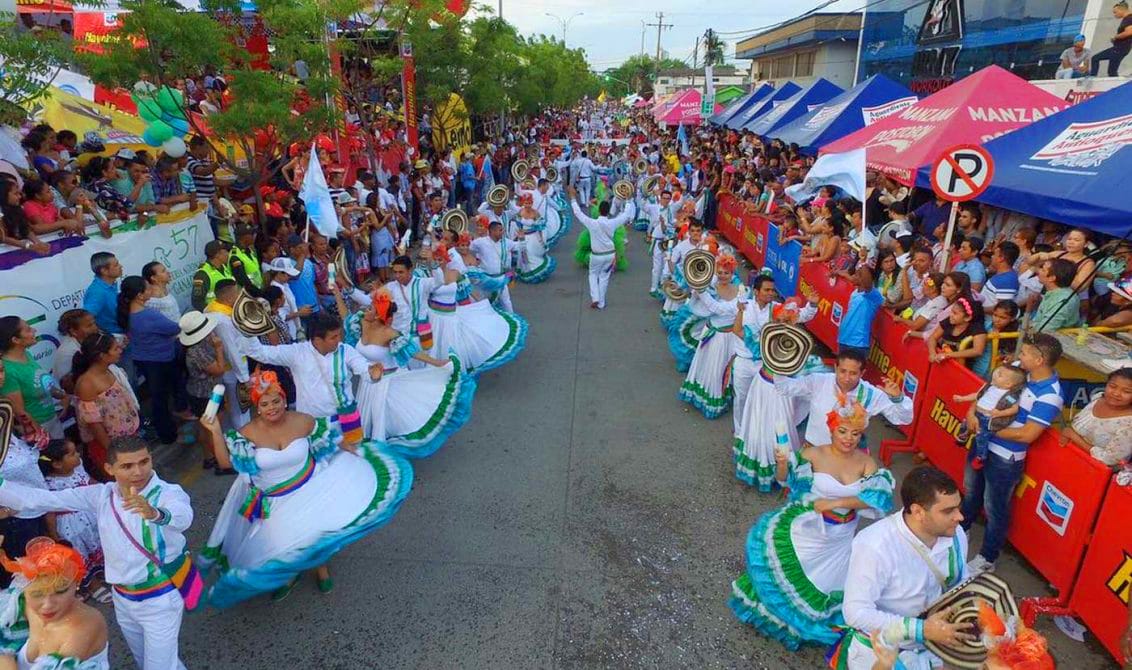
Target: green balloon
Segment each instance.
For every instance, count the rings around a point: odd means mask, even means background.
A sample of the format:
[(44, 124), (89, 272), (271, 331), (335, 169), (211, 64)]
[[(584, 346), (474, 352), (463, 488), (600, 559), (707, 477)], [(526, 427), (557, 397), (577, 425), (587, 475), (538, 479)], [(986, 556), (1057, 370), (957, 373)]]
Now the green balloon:
[(150, 137), (155, 142), (162, 143), (174, 136), (174, 132), (173, 128), (162, 120), (154, 120), (148, 128)]
[(156, 101), (161, 110), (178, 118), (184, 118), (183, 103), (183, 96), (180, 92), (165, 85), (158, 93), (156, 97)]
[(140, 97), (135, 95), (131, 97), (137, 106), (138, 114), (144, 121), (153, 122), (161, 117), (161, 109), (153, 99)]

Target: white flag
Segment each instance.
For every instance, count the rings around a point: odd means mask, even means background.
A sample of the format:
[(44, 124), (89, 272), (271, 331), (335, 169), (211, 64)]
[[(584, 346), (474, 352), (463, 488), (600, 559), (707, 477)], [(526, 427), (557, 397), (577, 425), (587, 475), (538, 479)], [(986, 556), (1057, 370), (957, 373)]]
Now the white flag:
[(304, 203), (309, 220), (322, 235), (331, 238), (336, 237), (340, 226), (337, 213), (313, 144), (312, 145), (309, 161), (299, 194)]
[(866, 188), (865, 184), (866, 156), (865, 148), (847, 152), (823, 155), (812, 165), (803, 183), (785, 188), (785, 193), (796, 202), (801, 202), (815, 195), (822, 186), (835, 186), (841, 188), (847, 194), (862, 202), (864, 201)]

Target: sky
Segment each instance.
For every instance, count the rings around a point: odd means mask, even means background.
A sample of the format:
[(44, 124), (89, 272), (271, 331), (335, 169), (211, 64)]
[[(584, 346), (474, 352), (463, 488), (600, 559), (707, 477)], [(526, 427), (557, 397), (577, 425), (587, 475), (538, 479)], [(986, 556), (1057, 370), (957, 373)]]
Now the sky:
[[(823, 11), (852, 11), (865, 4), (866, 0), (840, 0), (826, 7), (828, 0), (789, 0), (778, 2), (771, 0), (713, 0), (704, 3), (671, 0), (503, 0), (503, 17), (526, 35), (542, 33), (562, 38), (562, 24), (547, 13), (570, 20), (566, 38), (567, 46), (585, 48), (592, 68), (599, 71), (616, 66), (629, 57), (641, 52), (642, 22), (656, 24), (658, 12), (664, 12), (664, 23), (673, 25), (661, 32), (661, 48), (671, 57), (691, 62), (694, 43), (709, 28), (719, 32), (754, 31), (821, 6)], [(653, 26), (644, 29), (644, 51), (650, 55), (656, 54), (657, 28)], [(734, 42), (748, 35), (724, 35), (729, 60), (734, 55)], [(480, 0), (497, 10), (499, 0)], [(580, 17), (569, 18), (581, 11)]]

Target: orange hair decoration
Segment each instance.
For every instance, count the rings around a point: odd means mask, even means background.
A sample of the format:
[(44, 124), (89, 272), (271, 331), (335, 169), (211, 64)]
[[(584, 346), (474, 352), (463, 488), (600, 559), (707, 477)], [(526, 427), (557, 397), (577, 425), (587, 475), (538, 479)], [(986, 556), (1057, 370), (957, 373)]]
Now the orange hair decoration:
[(529, 205), (533, 203), (533, 196), (528, 193), (521, 193), (518, 198), (518, 203), (521, 205)]
[(276, 373), (270, 370), (258, 370), (249, 377), (250, 388), (249, 395), (253, 404), (258, 405), (261, 398), (269, 393), (273, 392), (285, 398), (285, 393)]
[(392, 318), (393, 301), (389, 292), (385, 288), (380, 288), (371, 295), (373, 309), (375, 314), (382, 323), (388, 324)]
[(1054, 660), (1049, 653), (1046, 639), (1035, 631), (1025, 626), (1024, 622), (1010, 619), (1011, 626), (1004, 624), (1000, 616), (985, 601), (979, 604), (979, 622), (988, 652), (987, 660), (1013, 670), (1055, 670)]
[(26, 555), (14, 560), (8, 558), (6, 554), (0, 551), (0, 563), (9, 573), (21, 575), (30, 581), (44, 578), (56, 580), (69, 584), (78, 584), (86, 574), (86, 569), (81, 555), (74, 549), (58, 543), (47, 537), (36, 537), (28, 542), (25, 549)]
[(835, 432), (838, 427), (845, 425), (853, 429), (862, 431), (867, 427), (869, 418), (863, 406), (847, 397), (843, 392), (837, 389), (837, 403), (827, 415), (826, 420), (827, 426), (831, 434)]
[(716, 259), (716, 269), (730, 272), (734, 272), (737, 268), (737, 259), (732, 254), (722, 253)]
[(467, 232), (459, 233), (457, 244), (458, 247), (466, 247), (470, 246), (472, 239), (471, 235)]
[(434, 247), (432, 252), (434, 260), (442, 264), (447, 264), (449, 257), (447, 246), (442, 241)]

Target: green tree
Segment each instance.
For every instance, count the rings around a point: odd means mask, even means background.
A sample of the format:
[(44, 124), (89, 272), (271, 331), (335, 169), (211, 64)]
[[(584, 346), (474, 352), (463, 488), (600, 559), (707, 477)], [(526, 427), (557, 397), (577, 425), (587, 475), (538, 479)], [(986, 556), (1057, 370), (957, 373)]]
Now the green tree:
[(11, 13), (0, 13), (0, 122), (15, 125), (22, 123), (26, 117), (25, 106), (43, 95), (69, 57), (67, 46), (54, 32), (44, 31), (33, 33), (20, 29)]
[(725, 51), (726, 47), (725, 42), (711, 29), (707, 29), (704, 35), (703, 42), (705, 54), (704, 65), (720, 65), (724, 64), (726, 57)]
[[(604, 74), (609, 87), (607, 91), (612, 95), (624, 96), (630, 93), (635, 93), (643, 95), (651, 95), (658, 63), (654, 57), (638, 54), (631, 57), (617, 67), (605, 70)], [(659, 69), (683, 68), (688, 66), (684, 62), (664, 56), (659, 63)]]

